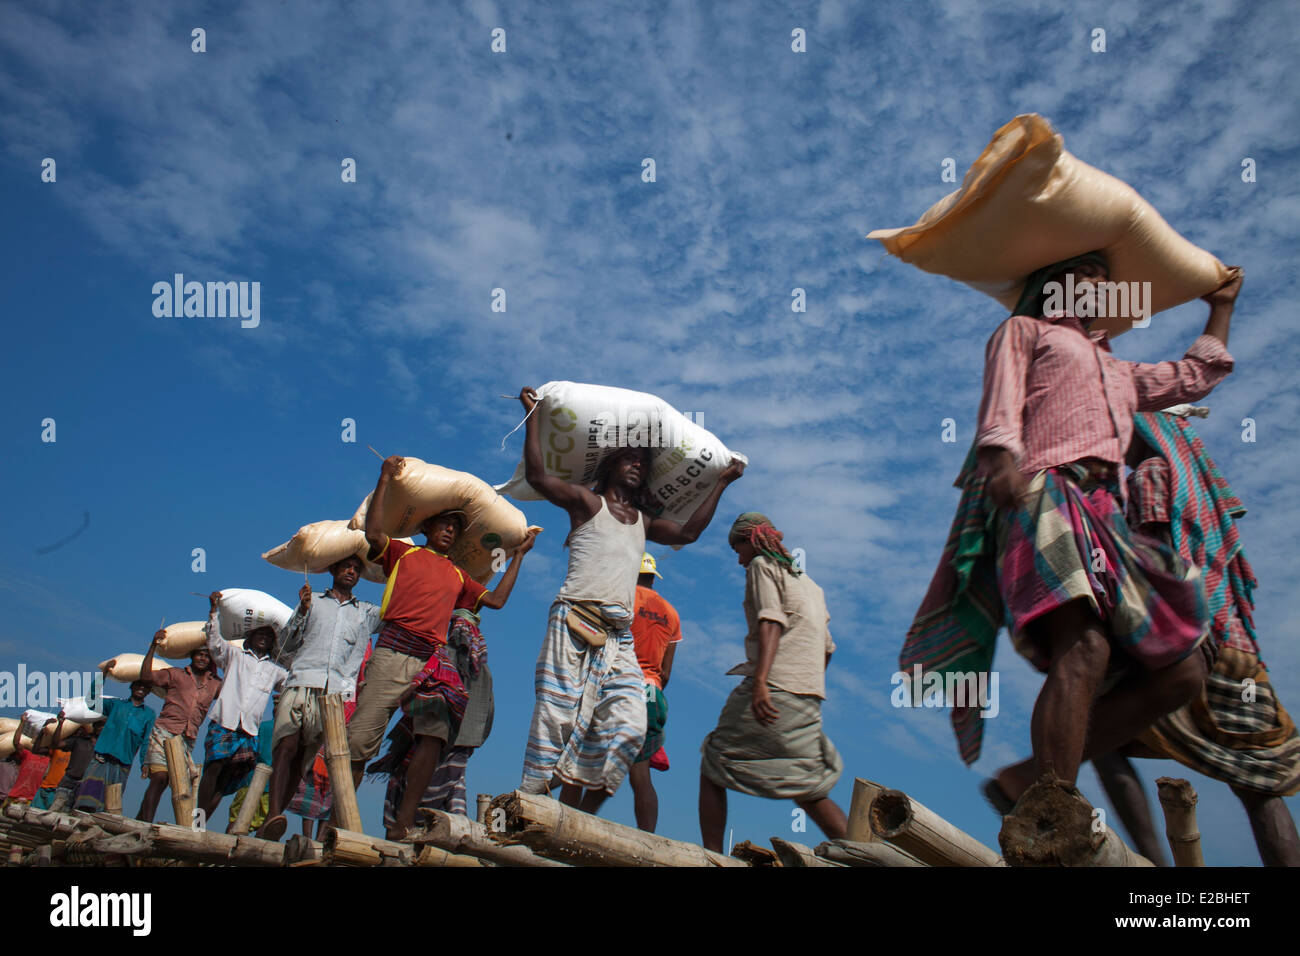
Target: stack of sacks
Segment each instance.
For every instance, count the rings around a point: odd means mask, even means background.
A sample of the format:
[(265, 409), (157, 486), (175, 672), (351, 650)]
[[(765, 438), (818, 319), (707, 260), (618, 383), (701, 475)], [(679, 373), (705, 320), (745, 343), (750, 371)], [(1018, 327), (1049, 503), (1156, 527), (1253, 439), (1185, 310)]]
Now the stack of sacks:
[[(480, 583), (486, 583), (494, 575), (493, 554), (496, 548), (508, 553), (522, 544), (528, 529), (524, 514), (485, 482), (471, 474), (452, 470), (407, 456), (401, 473), (391, 481), (386, 493), (384, 513), (381, 517), (381, 530), (391, 537), (404, 537), (417, 533), (420, 523), (445, 510), (458, 509), (466, 513), (466, 527), (447, 556)], [(349, 527), (363, 534), (370, 500), (368, 495), (349, 522)]]
[[(354, 555), (360, 557), (363, 563), (361, 575), (367, 580), (384, 583), (385, 576), (381, 567), (366, 560), (369, 548), (363, 529), (351, 527), (345, 520), (326, 520), (302, 526), (290, 540), (263, 554), (262, 558), (278, 568), (302, 573), (317, 574), (327, 572), (330, 566), (339, 560)], [(410, 538), (401, 538), (407, 543), (413, 543)]]
[[(605, 386), (555, 381), (534, 390), (540, 405), (531, 413), (539, 419), (539, 433), (546, 474), (591, 487), (601, 461), (621, 447), (644, 447), (650, 449), (651, 469), (646, 483), (662, 509), (661, 516), (680, 523), (688, 519), (734, 458), (748, 464), (746, 456), (730, 451), (716, 436), (652, 394)], [(539, 500), (543, 497), (527, 483), (522, 458), (511, 479), (497, 488), (501, 492), (519, 500)]]
[[(1015, 307), (1028, 276), (1039, 268), (1098, 249), (1106, 255), (1111, 283), (1150, 282), (1150, 296), (1145, 317), (1215, 291), (1233, 275), (1217, 258), (1183, 238), (1131, 186), (1071, 156), (1047, 120), (1036, 114), (1025, 114), (1003, 126), (968, 171), (960, 188), (934, 205), (911, 227), (873, 230), (867, 237), (881, 241), (888, 252), (923, 270), (951, 277), (997, 299), (1009, 311)], [(1099, 316), (1092, 325), (1114, 336), (1127, 331), (1137, 317), (1131, 307), (1128, 314)]]

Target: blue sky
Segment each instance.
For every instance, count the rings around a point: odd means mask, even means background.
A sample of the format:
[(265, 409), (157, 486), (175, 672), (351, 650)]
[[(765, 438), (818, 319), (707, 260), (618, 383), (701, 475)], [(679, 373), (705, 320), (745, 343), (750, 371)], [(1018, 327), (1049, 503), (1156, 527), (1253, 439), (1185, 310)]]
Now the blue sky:
[[(957, 493), (950, 487), (974, 427), (984, 342), (1003, 316), (992, 299), (887, 258), (866, 231), (908, 224), (954, 186), (939, 181), (942, 159), (953, 156), (960, 176), (999, 126), (1022, 111), (1049, 116), (1073, 153), (1134, 185), (1185, 236), (1248, 273), (1230, 345), (1238, 371), (1215, 392), (1202, 434), (1251, 511), (1242, 534), (1259, 575), (1258, 632), (1282, 701), (1300, 708), (1300, 661), (1289, 581), (1296, 578), (1297, 340), (1292, 271), (1300, 218), (1295, 13), (1287, 4), (1024, 3), (552, 4), (278, 4), (49, 3), (0, 5), (0, 244), (7, 332), (0, 490), (10, 505), (0, 566), (0, 668), (82, 669), (125, 649), (143, 652), (158, 622), (201, 619), (207, 605), (190, 591), (258, 587), (291, 602), (300, 580), (258, 557), (309, 521), (349, 517), (378, 474), (367, 444), (505, 481), (516, 466), (519, 405), (497, 396), (559, 378), (652, 391), (692, 414), (753, 463), (696, 546), (661, 555), (662, 593), (679, 608), (686, 632), (668, 692), (670, 772), (658, 775), (662, 834), (696, 840), (697, 751), (734, 680), (722, 674), (743, 657), (742, 574), (725, 542), (726, 523), (743, 509), (770, 513), (827, 593), (839, 650), (830, 668), (826, 726), (847, 764), (834, 796), (847, 808), (854, 774), (899, 787), (994, 847), (998, 822), (975, 789), (983, 774), (1028, 752), (1028, 714), (1041, 680), (1001, 638), (1001, 709), (974, 770), (960, 764), (945, 711), (895, 711), (888, 700), (899, 647), (940, 552)], [(545, 503), (523, 504), (530, 521), (546, 527), (507, 609), (485, 616), (497, 691), (497, 727), (469, 770), (470, 792), (501, 792), (517, 785), (546, 610), (563, 576), (565, 515)], [(193, 279), (261, 282), (261, 325), (244, 330), (236, 319), (154, 318), (152, 285), (179, 272)], [(1140, 762), (1144, 777), (1189, 775), (1197, 789), (1207, 862), (1257, 863), (1244, 812), (1225, 786), (1168, 763)], [(1207, 308), (1193, 302), (1115, 343), (1126, 359), (1177, 358), (1201, 330)], [(791, 835), (791, 805), (732, 795), (735, 841)], [(379, 787), (360, 793), (368, 827), (378, 828)], [(628, 788), (607, 805), (612, 819), (633, 822)], [(90, 527), (60, 549), (37, 553), (77, 530), (88, 510)], [(1107, 52), (1090, 52), (1092, 28), (1107, 30)], [(206, 29), (207, 53), (191, 53), (192, 28)], [(945, 417), (959, 423), (955, 445), (939, 440)], [(357, 443), (340, 441), (342, 418), (356, 419)], [(357, 182), (340, 182), (342, 158), (356, 159)], [(806, 289), (807, 313), (790, 312), (793, 288)], [(207, 573), (190, 572), (194, 547), (206, 549)], [(40, 181), (42, 158), (56, 159), (57, 182)], [(507, 312), (490, 311), (492, 289), (506, 289)], [(791, 52), (793, 28), (807, 31), (807, 53)], [(1241, 182), (1242, 158), (1256, 160), (1257, 182)], [(56, 419), (57, 442), (41, 442), (42, 419)], [(495, 27), (506, 29), (506, 53), (490, 52)], [(1244, 417), (1256, 420), (1257, 441), (1240, 441)], [(643, 158), (655, 159), (657, 182), (641, 181)], [(1094, 774), (1083, 771), (1081, 787), (1100, 802)]]

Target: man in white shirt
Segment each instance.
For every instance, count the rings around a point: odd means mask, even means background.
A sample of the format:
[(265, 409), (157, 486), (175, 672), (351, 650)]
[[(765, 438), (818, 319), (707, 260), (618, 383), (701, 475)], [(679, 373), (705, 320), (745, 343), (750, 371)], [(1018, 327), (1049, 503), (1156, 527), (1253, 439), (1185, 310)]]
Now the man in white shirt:
[(271, 659), (269, 653), (276, 637), (276, 629), (268, 624), (246, 633), (243, 650), (221, 638), (219, 624), (220, 591), (210, 594), (210, 617), (206, 627), (208, 649), (214, 664), (224, 672), (224, 683), (209, 712), (209, 727), (205, 741), (204, 765), (196, 802), (208, 818), (214, 813), (223, 796), (234, 793), (247, 783), (258, 760), (258, 730), (271, 694), (282, 690), (290, 673)]

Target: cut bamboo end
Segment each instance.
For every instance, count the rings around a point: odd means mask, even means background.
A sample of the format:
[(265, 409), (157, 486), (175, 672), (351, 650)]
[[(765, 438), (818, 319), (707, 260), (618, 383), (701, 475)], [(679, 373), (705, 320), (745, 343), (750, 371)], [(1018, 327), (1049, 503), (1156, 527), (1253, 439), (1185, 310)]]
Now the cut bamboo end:
[(871, 827), (877, 839), (890, 842), (930, 866), (997, 866), (999, 857), (994, 851), (901, 791), (883, 788), (872, 801), (869, 816)]
[(452, 853), (472, 856), (500, 866), (563, 867), (569, 864), (539, 856), (525, 845), (504, 845), (493, 840), (484, 825), (465, 816), (439, 810), (421, 809), (420, 814), (426, 826), (414, 839), (417, 843), (432, 845)]
[(1196, 808), (1198, 797), (1188, 779), (1162, 777), (1157, 779), (1158, 796), (1165, 816), (1167, 837), (1176, 867), (1205, 867), (1197, 821)]
[(882, 785), (862, 778), (855, 778), (852, 795), (845, 839), (860, 843), (871, 842), (877, 839), (871, 827), (870, 814), (872, 805), (877, 796), (885, 789)]
[(106, 786), (105, 807), (106, 812), (121, 816), (122, 808), (123, 784), (110, 784)]
[(332, 865), (364, 866), (411, 865), (415, 860), (415, 848), (410, 844), (398, 843), (370, 836), (362, 832), (345, 830), (341, 828), (328, 827), (322, 837), (322, 849), (325, 862)]
[(773, 836), (770, 841), (781, 866), (786, 867), (840, 867), (844, 864), (825, 859), (816, 855), (813, 849), (805, 845), (791, 842)]
[(252, 821), (259, 807), (272, 771), (272, 766), (259, 762), (255, 768), (235, 822), (231, 828), (230, 833), (236, 835), (245, 835), (249, 833)]
[(820, 844), (815, 850), (816, 856), (836, 865), (859, 867), (924, 867), (930, 865), (915, 856), (888, 842), (879, 841), (864, 843), (846, 840), (835, 840)]
[(1102, 823), (1093, 808), (1077, 789), (1049, 774), (1029, 788), (1021, 798), (1012, 813), (1004, 817), (999, 839), (1008, 866), (1054, 866), (1113, 867), (1154, 866), (1150, 861), (1131, 850), (1113, 830)]

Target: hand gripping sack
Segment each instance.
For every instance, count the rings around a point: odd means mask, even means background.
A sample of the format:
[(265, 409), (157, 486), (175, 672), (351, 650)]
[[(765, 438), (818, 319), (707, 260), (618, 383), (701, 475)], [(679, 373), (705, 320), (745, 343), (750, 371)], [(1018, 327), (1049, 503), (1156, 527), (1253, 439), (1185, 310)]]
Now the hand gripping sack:
[[(539, 403), (532, 414), (540, 417), (539, 430), (546, 473), (585, 486), (593, 485), (598, 465), (621, 447), (649, 447), (652, 467), (647, 483), (656, 501), (662, 506), (662, 516), (680, 523), (687, 521), (733, 458), (748, 463), (746, 456), (730, 451), (716, 436), (653, 394), (605, 386), (558, 381), (549, 382), (535, 390)], [(526, 482), (522, 459), (511, 479), (497, 489), (519, 500), (538, 500), (543, 497)]]
[(165, 636), (154, 655), (176, 660), (188, 658), (192, 652), (205, 645), (206, 641), (205, 622), (200, 621), (181, 622), (166, 626), (163, 630)]
[[(445, 510), (460, 509), (466, 513), (466, 526), (447, 556), (480, 583), (485, 583), (501, 567), (493, 568), (493, 552), (499, 548), (508, 553), (523, 542), (528, 526), (524, 514), (485, 482), (471, 474), (452, 470), (407, 456), (401, 473), (391, 481), (387, 490), (381, 527), (385, 534), (394, 537), (416, 534), (424, 520)], [(348, 524), (351, 528), (363, 530), (370, 501), (367, 495)]]
[[(881, 240), (887, 251), (923, 270), (951, 277), (997, 299), (1008, 311), (1014, 308), (1029, 274), (1046, 265), (1099, 249), (1108, 257), (1110, 283), (1150, 282), (1149, 315), (1211, 292), (1229, 280), (1231, 273), (1217, 258), (1182, 237), (1132, 187), (1070, 155), (1048, 121), (1037, 114), (1025, 114), (1002, 126), (968, 171), (960, 188), (934, 205), (911, 227), (873, 230), (866, 238)], [(1134, 320), (1130, 303), (1129, 314), (1098, 316), (1092, 325), (1114, 336), (1129, 330)]]
[(363, 529), (352, 527), (346, 520), (325, 520), (302, 526), (289, 541), (263, 554), (262, 557), (274, 566), (287, 570), (311, 574), (326, 573), (331, 565), (344, 558), (354, 555), (360, 557), (363, 563), (361, 574), (365, 579), (382, 583), (386, 579), (381, 567), (366, 560), (369, 548)]

